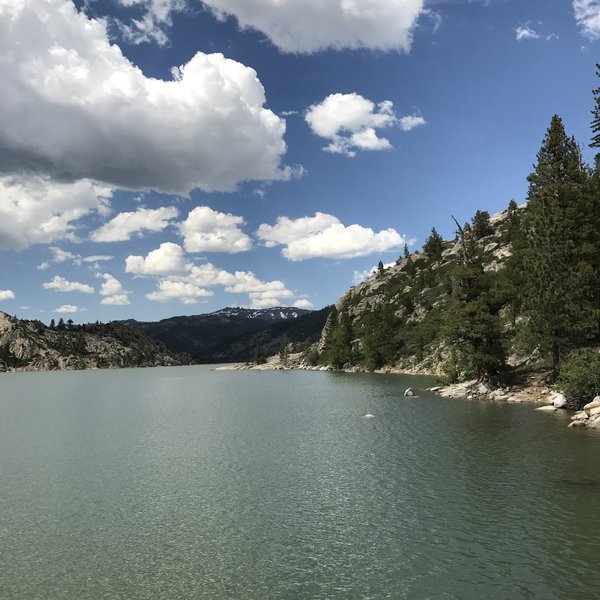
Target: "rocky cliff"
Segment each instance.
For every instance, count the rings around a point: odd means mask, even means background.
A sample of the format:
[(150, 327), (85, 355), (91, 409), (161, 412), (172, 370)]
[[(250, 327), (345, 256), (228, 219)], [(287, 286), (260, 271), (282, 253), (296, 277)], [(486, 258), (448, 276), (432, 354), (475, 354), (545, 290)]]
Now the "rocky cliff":
[(20, 320), (0, 311), (0, 370), (36, 371), (41, 370), (74, 370), (92, 368), (112, 368), (166, 366), (186, 364), (186, 356), (175, 354), (134, 328), (119, 323), (85, 325), (63, 330), (49, 329), (42, 322)]

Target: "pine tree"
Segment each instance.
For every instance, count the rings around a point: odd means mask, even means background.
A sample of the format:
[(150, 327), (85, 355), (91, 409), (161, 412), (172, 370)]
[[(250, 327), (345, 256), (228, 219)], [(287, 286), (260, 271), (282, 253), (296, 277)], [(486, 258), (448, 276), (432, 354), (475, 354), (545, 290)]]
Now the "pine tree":
[(423, 251), (431, 258), (435, 260), (440, 260), (442, 255), (443, 247), (443, 239), (435, 228), (432, 228), (430, 236), (427, 239), (423, 247)]
[(499, 375), (504, 368), (505, 356), (499, 312), (501, 305), (493, 294), (492, 275), (484, 271), (480, 253), (475, 250), (474, 237), (470, 231), (465, 232), (457, 223), (462, 250), (462, 260), (456, 270), (452, 296), (446, 314), (446, 318), (443, 330), (444, 337), (449, 341), (454, 354), (460, 356), (460, 362), (480, 380)]
[(289, 339), (287, 335), (288, 334), (284, 334), (279, 346), (278, 350), (278, 354), (281, 362), (284, 366), (287, 366), (289, 355)]
[(490, 216), (488, 211), (477, 210), (472, 220), (472, 232), (476, 239), (480, 239), (487, 236), (492, 234), (494, 230), (493, 229), (490, 222)]
[(383, 276), (385, 271), (384, 265), (382, 261), (380, 260), (377, 267), (377, 272), (379, 277)]
[(326, 335), (323, 351), (321, 356), (322, 362), (333, 366), (336, 368), (341, 368), (352, 360), (352, 326), (347, 307), (344, 303), (339, 312), (334, 305), (329, 316), (325, 327)]
[(65, 328), (65, 326), (64, 319), (61, 317), (58, 322), (57, 327), (58, 330), (64, 330)]
[(516, 248), (521, 267), (522, 277), (523, 310), (527, 319), (527, 331), (532, 344), (551, 354), (554, 376), (566, 349), (585, 338), (590, 326), (590, 294), (587, 284), (588, 270), (582, 255), (583, 245), (581, 226), (590, 215), (585, 193), (588, 178), (577, 143), (566, 135), (562, 120), (555, 114), (538, 155), (534, 172), (529, 177), (528, 205), (524, 216), (522, 246)]
[(52, 318), (49, 325), (50, 329), (54, 330), (56, 326), (55, 322), (55, 320), (56, 319)]
[(257, 344), (255, 354), (255, 363), (256, 365), (260, 365), (266, 363), (266, 359), (264, 356), (261, 344)]

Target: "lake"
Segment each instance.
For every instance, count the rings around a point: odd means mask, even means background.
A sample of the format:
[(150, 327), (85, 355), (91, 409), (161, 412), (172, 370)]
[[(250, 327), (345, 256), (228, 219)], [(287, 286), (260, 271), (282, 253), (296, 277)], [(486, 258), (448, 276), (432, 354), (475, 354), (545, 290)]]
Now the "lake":
[[(216, 371), (202, 366), (135, 370), (3, 374), (0, 378), (0, 596), (1, 600), (235, 599), (239, 600), (453, 598), (600, 598), (600, 443), (599, 432), (566, 429), (568, 418), (533, 411), (532, 407), (442, 399), (422, 391), (431, 383), (428, 378), (291, 371)], [(403, 398), (406, 386), (417, 388), (420, 398)]]

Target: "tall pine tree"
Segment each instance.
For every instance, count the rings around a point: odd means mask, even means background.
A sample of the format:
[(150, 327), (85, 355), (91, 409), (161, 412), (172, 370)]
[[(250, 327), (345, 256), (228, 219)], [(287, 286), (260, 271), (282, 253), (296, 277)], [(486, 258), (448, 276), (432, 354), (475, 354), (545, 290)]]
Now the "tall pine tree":
[(582, 161), (580, 149), (574, 139), (567, 136), (561, 118), (555, 115), (543, 141), (533, 173), (529, 177), (528, 204), (523, 220), (523, 235), (517, 248), (522, 274), (523, 311), (526, 317), (528, 336), (532, 344), (551, 354), (554, 375), (565, 351), (586, 336), (590, 327), (590, 307), (589, 276), (582, 254), (583, 242), (581, 229), (582, 221), (589, 217), (589, 203), (587, 199), (588, 174)]

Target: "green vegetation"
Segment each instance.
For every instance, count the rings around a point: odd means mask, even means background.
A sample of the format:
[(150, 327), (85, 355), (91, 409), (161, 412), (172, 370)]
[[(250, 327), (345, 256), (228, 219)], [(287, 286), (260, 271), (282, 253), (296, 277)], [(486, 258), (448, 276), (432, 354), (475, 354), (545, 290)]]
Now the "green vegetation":
[(570, 399), (576, 402), (579, 408), (594, 399), (595, 396), (600, 395), (600, 353), (589, 348), (574, 350), (561, 365), (559, 375), (556, 386), (560, 390)]
[[(407, 246), (395, 265), (386, 270), (380, 260), (376, 275), (365, 284), (354, 287), (331, 312), (326, 325), (320, 363), (339, 368), (355, 366), (371, 370), (394, 364), (404, 368), (419, 365), (426, 369), (440, 369), (446, 382), (466, 379), (493, 380), (510, 377), (506, 355), (537, 356), (551, 371), (551, 377), (574, 399), (600, 392), (582, 356), (600, 372), (599, 353), (589, 348), (600, 347), (600, 152), (591, 168), (584, 163), (578, 142), (568, 135), (560, 117), (554, 116), (543, 140), (529, 182), (527, 204), (520, 208), (513, 198), (501, 215), (492, 219), (487, 211), (477, 211), (469, 224), (457, 225), (456, 240), (445, 242), (434, 226), (421, 251), (410, 254)], [(592, 147), (600, 148), (600, 88), (594, 91), (595, 106), (592, 123)]]

